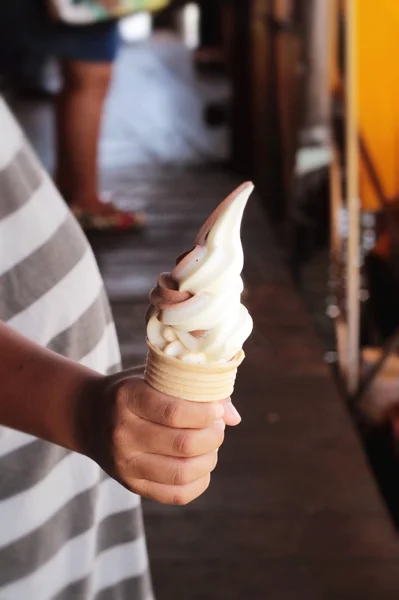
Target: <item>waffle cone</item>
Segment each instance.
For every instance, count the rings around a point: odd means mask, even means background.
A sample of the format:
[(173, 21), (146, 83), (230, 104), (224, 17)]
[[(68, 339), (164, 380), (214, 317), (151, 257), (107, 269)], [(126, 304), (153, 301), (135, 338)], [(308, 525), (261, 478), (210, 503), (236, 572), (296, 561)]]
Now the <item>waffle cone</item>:
[(174, 357), (166, 355), (147, 340), (148, 351), (145, 374), (145, 380), (149, 385), (158, 391), (171, 396), (198, 402), (210, 402), (219, 401), (230, 397), (233, 392), (238, 367), (245, 357), (244, 352), (240, 351), (235, 358), (225, 364), (209, 365), (194, 365), (188, 364)]

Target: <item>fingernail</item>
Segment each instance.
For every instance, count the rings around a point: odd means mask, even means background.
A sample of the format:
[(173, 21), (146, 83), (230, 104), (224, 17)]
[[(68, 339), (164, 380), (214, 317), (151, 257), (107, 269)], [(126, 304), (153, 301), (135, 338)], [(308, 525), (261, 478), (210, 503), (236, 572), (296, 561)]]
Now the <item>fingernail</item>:
[(217, 404), (215, 408), (215, 419), (222, 419), (223, 415), (224, 417), (225, 411), (224, 406), (220, 404)]
[(235, 407), (232, 403), (228, 403), (225, 407), (225, 415), (237, 422), (237, 424), (241, 422), (242, 419), (241, 416)]

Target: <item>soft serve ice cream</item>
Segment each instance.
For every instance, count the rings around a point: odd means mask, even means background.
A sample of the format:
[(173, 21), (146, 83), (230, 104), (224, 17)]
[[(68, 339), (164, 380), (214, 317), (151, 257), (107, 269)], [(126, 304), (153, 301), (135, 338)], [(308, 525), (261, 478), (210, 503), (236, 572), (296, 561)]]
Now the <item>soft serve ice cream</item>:
[(248, 200), (253, 190), (251, 182), (241, 186), (222, 202), (201, 228), (195, 240), (194, 248), (178, 258), (176, 268), (170, 273), (164, 273), (159, 277), (157, 286), (150, 294), (151, 307), (148, 314), (147, 333), (148, 341), (165, 355), (191, 365), (214, 365), (227, 363), (235, 358), (240, 352), (253, 327), (252, 320), (247, 310), (241, 303), (243, 284), (241, 277), (244, 260), (240, 233), (243, 214)]

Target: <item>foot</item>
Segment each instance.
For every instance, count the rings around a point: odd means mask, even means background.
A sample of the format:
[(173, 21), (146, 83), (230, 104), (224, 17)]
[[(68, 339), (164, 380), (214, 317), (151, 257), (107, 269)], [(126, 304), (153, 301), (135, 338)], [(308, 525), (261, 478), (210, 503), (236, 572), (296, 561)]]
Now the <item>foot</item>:
[(75, 217), (85, 231), (138, 231), (142, 229), (145, 224), (145, 218), (142, 213), (132, 212), (126, 212), (119, 209), (111, 202), (105, 203), (99, 202), (87, 205), (75, 204), (71, 204), (70, 208)]

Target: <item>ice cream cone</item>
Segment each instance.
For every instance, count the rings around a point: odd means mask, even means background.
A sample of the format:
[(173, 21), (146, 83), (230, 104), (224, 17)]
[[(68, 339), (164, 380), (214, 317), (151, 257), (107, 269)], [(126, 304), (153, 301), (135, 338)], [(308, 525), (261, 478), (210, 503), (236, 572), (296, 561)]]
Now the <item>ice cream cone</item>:
[(189, 364), (179, 359), (165, 354), (147, 340), (148, 351), (145, 375), (146, 382), (152, 387), (158, 391), (171, 396), (197, 402), (210, 402), (219, 401), (230, 397), (233, 392), (238, 367), (246, 356), (242, 350), (231, 361), (221, 364), (201, 365)]

